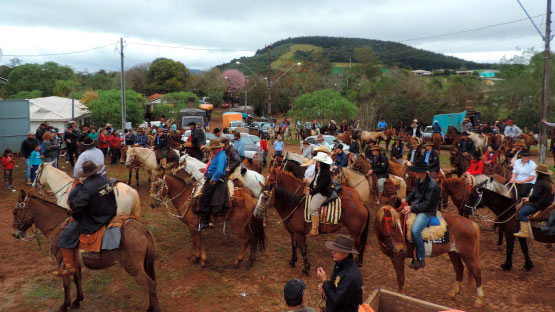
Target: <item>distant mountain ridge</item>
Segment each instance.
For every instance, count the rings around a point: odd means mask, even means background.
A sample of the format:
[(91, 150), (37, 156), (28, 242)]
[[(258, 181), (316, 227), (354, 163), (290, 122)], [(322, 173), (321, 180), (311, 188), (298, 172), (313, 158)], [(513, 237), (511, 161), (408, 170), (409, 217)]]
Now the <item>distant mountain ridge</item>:
[[(384, 67), (398, 66), (402, 68), (431, 70), (438, 69), (478, 69), (487, 68), (491, 64), (479, 63), (416, 48), (403, 44), (395, 42), (370, 39), (320, 36), (306, 36), (279, 40), (271, 45), (271, 59), (273, 68), (275, 61), (287, 61), (280, 58), (287, 53), (288, 61), (303, 61), (310, 58), (311, 51), (306, 49), (306, 45), (312, 45), (324, 52), (330, 58), (330, 62), (337, 63), (357, 62), (353, 49), (367, 45), (371, 47), (379, 58)], [(267, 62), (267, 48), (258, 49), (254, 56), (235, 59), (228, 63), (216, 66), (222, 70), (236, 68), (244, 71), (244, 68), (238, 67), (236, 61), (244, 62), (256, 72), (264, 72)], [(305, 45), (305, 48), (290, 52), (291, 47), (296, 45)]]

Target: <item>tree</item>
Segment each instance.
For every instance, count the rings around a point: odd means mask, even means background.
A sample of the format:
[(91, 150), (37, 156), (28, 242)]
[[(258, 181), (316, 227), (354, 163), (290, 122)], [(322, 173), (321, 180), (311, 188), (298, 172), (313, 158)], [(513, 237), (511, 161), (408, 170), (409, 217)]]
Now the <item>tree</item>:
[(223, 100), (223, 96), (226, 88), (226, 84), (225, 80), (222, 76), (220, 70), (217, 68), (212, 68), (212, 69), (199, 75), (193, 76), (191, 80), (191, 85), (194, 93), (201, 97), (205, 96), (209, 97), (209, 102), (217, 106), (221, 104)]
[(193, 102), (194, 107), (198, 107), (199, 103), (198, 97), (194, 93), (182, 91), (183, 92), (177, 92), (169, 93), (163, 96), (162, 100), (163, 104), (156, 104), (154, 108), (154, 112), (156, 117), (163, 115), (167, 118), (171, 118), (178, 121), (179, 115), (179, 110), (188, 107), (189, 100)]
[(98, 98), (98, 93), (95, 92), (90, 90), (86, 90), (88, 91), (85, 91), (80, 99), (80, 102), (85, 105)]
[(183, 63), (165, 58), (158, 58), (151, 64), (148, 72), (147, 81), (148, 84), (146, 90), (150, 93), (161, 93), (163, 94), (185, 90), (190, 77), (190, 73)]
[(373, 80), (381, 75), (381, 69), (380, 62), (378, 58), (370, 46), (362, 46), (364, 47), (355, 48), (354, 51), (358, 63), (357, 67), (360, 68), (361, 73), (369, 80)]
[[(116, 128), (121, 129), (121, 90), (108, 90), (98, 92), (98, 98), (91, 101), (87, 105), (91, 113), (91, 120), (98, 125), (104, 124), (109, 122)], [(131, 90), (125, 90), (126, 104), (126, 119), (134, 125), (136, 125), (142, 122), (144, 118), (144, 109), (141, 102), (142, 100), (142, 96)]]
[(131, 89), (139, 93), (144, 94), (146, 93), (150, 63), (145, 63), (134, 66), (125, 72), (125, 81), (126, 87)]
[(74, 79), (74, 71), (69, 67), (60, 65), (53, 62), (48, 62), (43, 64), (25, 64), (15, 67), (10, 71), (6, 85), (9, 94), (13, 95), (21, 91), (41, 90), (43, 96), (53, 96), (56, 83), (56, 80), (67, 80)]
[(21, 91), (14, 95), (9, 98), (11, 99), (29, 99), (38, 98), (42, 96), (42, 92), (39, 90), (34, 90), (30, 91)]
[(358, 114), (358, 107), (337, 92), (330, 89), (326, 89), (301, 95), (295, 101), (293, 110), (288, 113), (297, 119), (308, 120), (316, 119), (325, 120), (335, 119), (339, 120), (346, 119), (351, 120)]
[(77, 82), (74, 80), (56, 80), (55, 85), (53, 92), (55, 96), (66, 97), (70, 96), (72, 92), (74, 92), (77, 86)]

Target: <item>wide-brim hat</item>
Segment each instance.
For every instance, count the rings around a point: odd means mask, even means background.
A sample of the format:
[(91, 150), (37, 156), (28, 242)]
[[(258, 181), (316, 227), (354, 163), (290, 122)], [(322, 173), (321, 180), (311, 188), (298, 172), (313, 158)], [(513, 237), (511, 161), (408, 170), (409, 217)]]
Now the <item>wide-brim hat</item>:
[(318, 146), (313, 149), (313, 152), (322, 152), (328, 154), (329, 154), (329, 150), (326, 146), (322, 145)]
[(221, 143), (219, 139), (215, 138), (213, 139), (211, 139), (207, 148), (211, 149), (215, 149), (220, 148), (224, 146), (225, 145)]
[(433, 142), (431, 141), (427, 141), (425, 144), (425, 146), (434, 146)]
[(417, 161), (413, 166), (409, 166), (408, 169), (413, 172), (426, 172), (428, 168), (427, 169), (427, 164), (423, 161)]
[(531, 155), (530, 151), (527, 149), (522, 150), (519, 154), (521, 156), (525, 156), (530, 157)]
[(303, 163), (299, 166), (303, 167), (307, 167), (315, 163), (315, 160), (313, 159), (304, 158), (303, 161)]
[(411, 122), (416, 123), (419, 121), (416, 119), (415, 119)]
[(372, 151), (376, 150), (380, 151), (380, 147), (375, 145), (376, 146), (372, 146), (370, 150)]
[(82, 143), (83, 148), (88, 149), (92, 148), (96, 146), (96, 141), (95, 141), (91, 138), (87, 136), (88, 137), (85, 137)]
[(98, 166), (94, 163), (91, 161), (87, 161), (83, 163), (82, 168), (82, 172), (80, 175), (80, 177), (85, 178), (89, 177), (98, 173), (102, 168), (102, 166)]
[(312, 159), (326, 164), (331, 165), (333, 162), (332, 158), (326, 153), (320, 152), (318, 152), (316, 156)]
[(536, 172), (548, 175), (551, 175), (551, 171), (546, 165), (540, 164), (538, 164), (535, 170)]
[(464, 118), (463, 122), (464, 121), (470, 121), (470, 119), (468, 118)]
[(335, 237), (334, 241), (326, 241), (325, 243), (325, 247), (331, 250), (347, 253), (359, 254), (359, 252), (358, 251), (354, 249), (354, 242), (352, 238), (346, 235), (340, 234), (339, 234)]

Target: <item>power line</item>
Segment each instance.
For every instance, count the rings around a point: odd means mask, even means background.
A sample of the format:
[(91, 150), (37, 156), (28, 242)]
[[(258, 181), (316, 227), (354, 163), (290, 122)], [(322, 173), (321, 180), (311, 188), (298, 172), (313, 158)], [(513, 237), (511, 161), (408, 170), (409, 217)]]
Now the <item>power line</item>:
[(4, 54), (1, 56), (18, 57), (34, 57), (51, 56), (64, 55), (81, 53), (99, 49), (114, 45), (113, 44), (113, 43), (105, 45), (91, 48), (83, 50), (68, 52), (51, 53), (43, 54)]
[(252, 50), (244, 49), (228, 49), (208, 48), (184, 47), (180, 46), (159, 45), (142, 43), (134, 42), (129, 42), (129, 44), (133, 44), (137, 45), (155, 47), (166, 48), (181, 49), (190, 50), (211, 51), (233, 52), (252, 52)]

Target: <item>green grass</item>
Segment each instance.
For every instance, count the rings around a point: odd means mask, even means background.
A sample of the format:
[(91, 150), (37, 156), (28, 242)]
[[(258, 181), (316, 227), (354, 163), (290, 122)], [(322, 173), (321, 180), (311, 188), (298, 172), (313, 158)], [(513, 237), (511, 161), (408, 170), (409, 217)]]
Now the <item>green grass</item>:
[(89, 271), (91, 276), (90, 275), (87, 279), (83, 279), (83, 289), (84, 293), (89, 294), (100, 294), (104, 293), (112, 282), (113, 278), (111, 274), (105, 271)]
[(61, 280), (55, 279), (57, 280), (42, 281), (42, 283), (39, 278), (35, 283), (28, 292), (23, 295), (29, 298), (25, 303), (33, 303), (42, 300), (53, 299), (57, 299), (63, 296), (63, 292)]
[(289, 49), (289, 51), (283, 54), (276, 60), (271, 63), (271, 67), (274, 69), (283, 69), (286, 67), (290, 66), (291, 59), (295, 53), (295, 52), (299, 50), (304, 51), (311, 51), (313, 50), (322, 51), (323, 49), (324, 48), (313, 45), (307, 44), (293, 44)]

